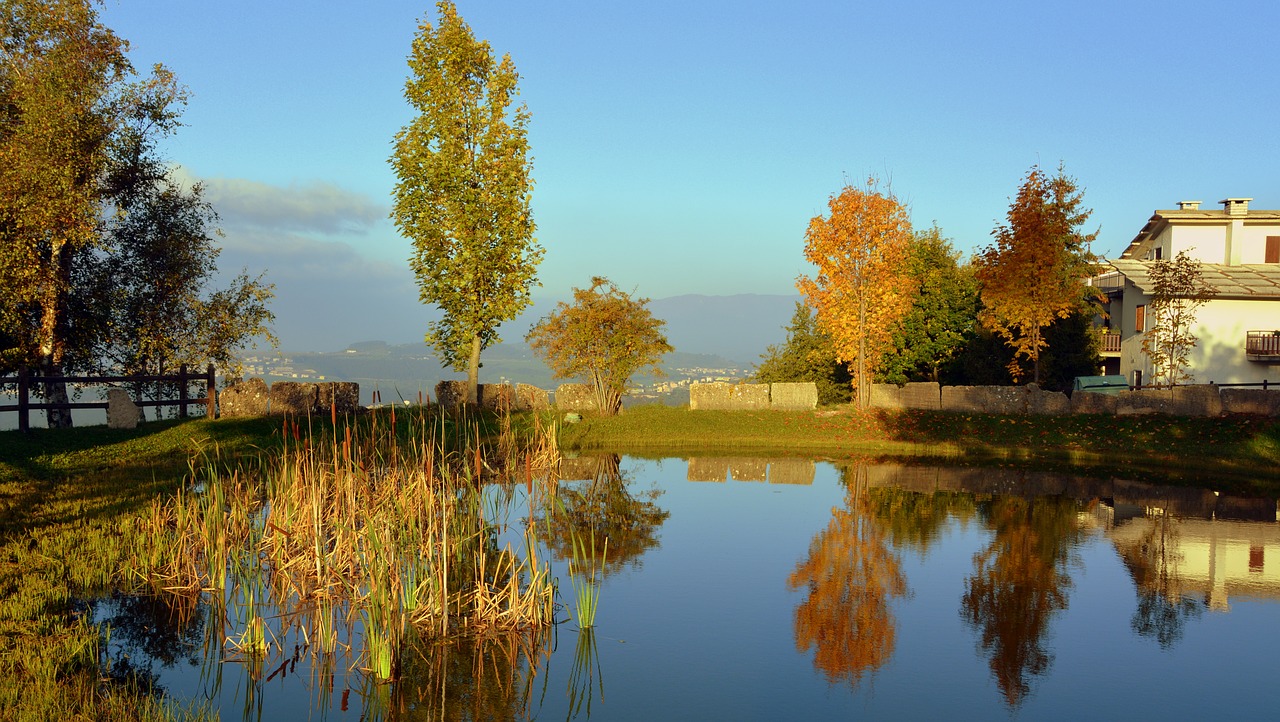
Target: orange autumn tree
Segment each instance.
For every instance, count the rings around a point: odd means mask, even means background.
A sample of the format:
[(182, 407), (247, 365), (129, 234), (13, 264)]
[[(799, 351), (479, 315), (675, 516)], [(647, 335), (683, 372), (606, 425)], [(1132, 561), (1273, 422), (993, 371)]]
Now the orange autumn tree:
[(877, 179), (871, 176), (863, 187), (847, 186), (829, 200), (830, 215), (813, 217), (805, 236), (805, 257), (819, 269), (815, 278), (800, 276), (797, 286), (809, 305), (816, 309), (819, 323), (832, 337), (838, 361), (850, 364), (858, 408), (868, 408), (871, 379), (892, 344), (892, 330), (910, 308), (915, 289), (908, 274), (908, 258), (913, 235), (907, 209), (890, 191), (880, 192)]
[(1060, 165), (1056, 176), (1050, 178), (1036, 165), (1030, 169), (1008, 211), (1007, 223), (994, 229), (995, 244), (983, 250), (974, 260), (984, 308), (978, 316), (983, 325), (1003, 337), (1016, 354), (1008, 367), (1015, 384), (1025, 372), (1020, 358), (1032, 363), (1033, 382), (1039, 383), (1039, 358), (1047, 345), (1043, 330), (1057, 319), (1065, 319), (1087, 304), (1085, 280), (1096, 273), (1096, 259), (1089, 248), (1098, 231), (1086, 235), (1080, 230), (1093, 211), (1082, 207), (1082, 190)]

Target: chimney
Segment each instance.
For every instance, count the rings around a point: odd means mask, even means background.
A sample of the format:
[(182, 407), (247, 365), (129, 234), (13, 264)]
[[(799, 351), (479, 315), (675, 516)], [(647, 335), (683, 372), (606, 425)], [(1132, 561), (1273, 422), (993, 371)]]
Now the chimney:
[(1243, 217), (1248, 215), (1248, 203), (1253, 198), (1228, 198), (1219, 202), (1223, 205), (1225, 214), (1232, 217)]
[(1199, 210), (1199, 208), (1201, 201), (1197, 200), (1184, 200), (1178, 202), (1179, 210), (1187, 211), (1188, 210), (1192, 211)]

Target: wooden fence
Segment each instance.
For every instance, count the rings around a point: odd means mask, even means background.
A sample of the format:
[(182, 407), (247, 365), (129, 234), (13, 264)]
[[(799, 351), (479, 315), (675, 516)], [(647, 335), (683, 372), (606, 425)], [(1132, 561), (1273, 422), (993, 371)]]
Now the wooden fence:
[[(26, 368), (20, 368), (17, 377), (0, 377), (0, 385), (17, 384), (17, 404), (0, 405), (0, 412), (16, 411), (19, 417), (18, 427), (23, 433), (30, 430), (30, 412), (34, 410), (69, 409), (107, 409), (107, 401), (64, 403), (32, 403), (31, 398), (32, 385), (59, 381), (74, 384), (109, 385), (147, 383), (176, 383), (178, 388), (178, 398), (165, 400), (134, 400), (138, 407), (154, 407), (177, 406), (180, 417), (186, 418), (188, 405), (201, 404), (206, 405), (206, 417), (215, 418), (216, 396), (214, 367), (211, 363), (204, 373), (191, 374), (184, 363), (177, 374), (169, 375), (91, 376), (48, 376), (36, 375)], [(205, 397), (189, 398), (190, 383), (204, 381), (206, 392)]]

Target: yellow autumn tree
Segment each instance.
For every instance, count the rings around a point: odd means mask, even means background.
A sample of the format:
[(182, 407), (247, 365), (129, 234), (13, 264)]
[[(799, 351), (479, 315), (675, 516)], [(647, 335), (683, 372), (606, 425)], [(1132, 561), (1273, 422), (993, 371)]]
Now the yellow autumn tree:
[(819, 269), (815, 277), (800, 276), (796, 284), (810, 306), (815, 307), (820, 325), (831, 335), (839, 361), (850, 364), (858, 408), (868, 407), (871, 379), (892, 344), (892, 328), (910, 309), (915, 290), (907, 269), (912, 233), (908, 210), (890, 191), (881, 191), (877, 179), (871, 176), (863, 187), (847, 186), (829, 199), (829, 215), (812, 218), (805, 236), (805, 257)]

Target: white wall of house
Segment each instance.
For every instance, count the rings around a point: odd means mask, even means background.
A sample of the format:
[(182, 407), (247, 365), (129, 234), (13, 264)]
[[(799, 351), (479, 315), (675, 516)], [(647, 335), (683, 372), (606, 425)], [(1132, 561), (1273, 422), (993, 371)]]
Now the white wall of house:
[[(1195, 383), (1257, 383), (1265, 380), (1280, 383), (1280, 363), (1265, 363), (1246, 360), (1245, 341), (1247, 331), (1280, 330), (1279, 305), (1275, 299), (1258, 300), (1215, 299), (1208, 302), (1197, 311), (1193, 333), (1198, 337), (1197, 345), (1189, 355), (1189, 370)], [(1135, 371), (1141, 371), (1143, 384), (1152, 383), (1154, 369), (1141, 346), (1146, 333), (1136, 333), (1136, 306), (1148, 304), (1148, 298), (1127, 282), (1124, 292), (1119, 326), (1122, 338), (1119, 372), (1135, 383)], [(1117, 321), (1113, 316), (1112, 327), (1117, 329)], [(1148, 315), (1147, 328), (1153, 323)]]
[(1191, 257), (1205, 263), (1225, 263), (1225, 225), (1205, 226), (1178, 226), (1170, 225), (1159, 235), (1159, 242), (1164, 250), (1163, 255), (1164, 260), (1172, 260), (1180, 252), (1184, 251)]

